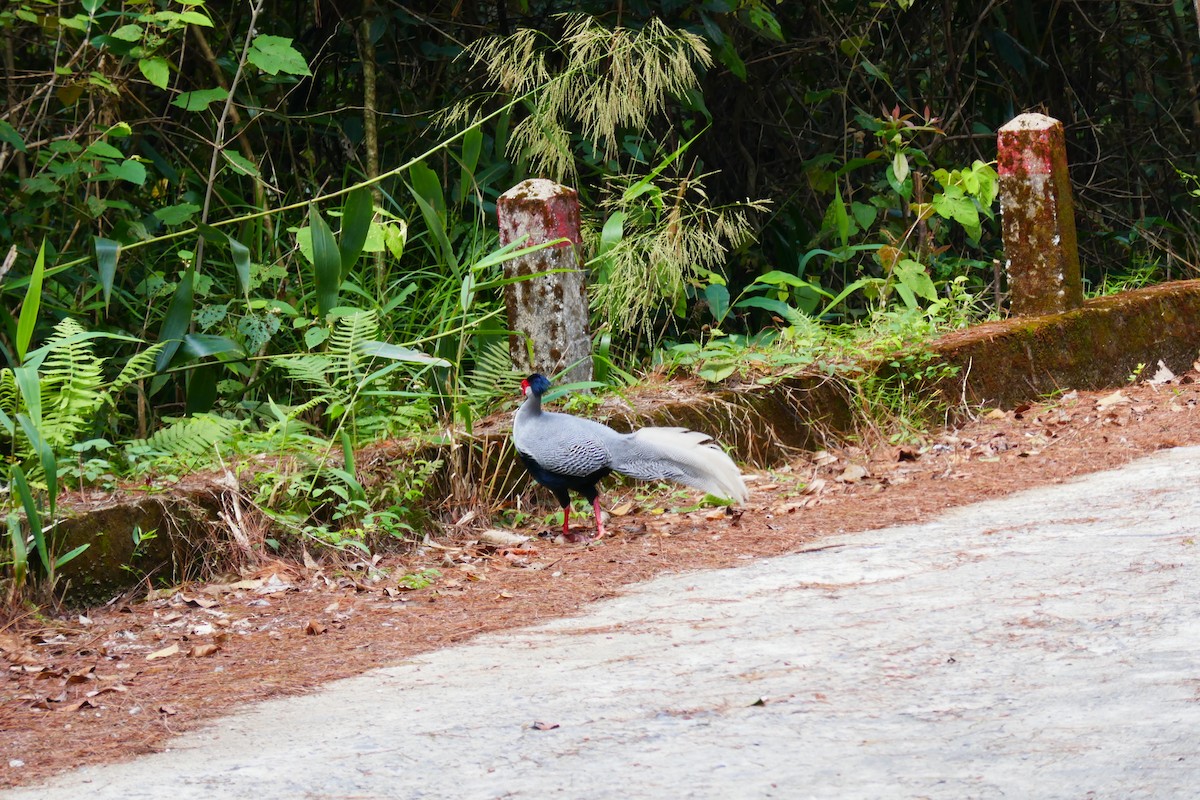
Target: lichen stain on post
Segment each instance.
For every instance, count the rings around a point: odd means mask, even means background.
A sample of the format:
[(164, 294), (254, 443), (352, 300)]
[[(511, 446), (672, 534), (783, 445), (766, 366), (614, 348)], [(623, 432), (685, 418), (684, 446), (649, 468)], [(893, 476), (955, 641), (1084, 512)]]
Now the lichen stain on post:
[(505, 278), (529, 276), (553, 270), (568, 270), (508, 284), (505, 289), (509, 328), (516, 333), (510, 337), (510, 353), (514, 366), (523, 371), (538, 371), (552, 375), (575, 363), (563, 377), (571, 382), (592, 380), (591, 341), (588, 325), (588, 308), (585, 276), (578, 263), (577, 247), (580, 243), (578, 195), (574, 190), (543, 179), (525, 180), (499, 197), (497, 207), (500, 242), (504, 245), (524, 239), (522, 246), (533, 246), (550, 242), (556, 243), (542, 249), (505, 262)]
[(1022, 114), (998, 130), (998, 167), (1005, 253), (1013, 314), (1026, 316), (1063, 312), (1082, 305), (1082, 284), (1077, 250), (1072, 192), (1067, 167), (1063, 129), (1060, 122), (1042, 114)]

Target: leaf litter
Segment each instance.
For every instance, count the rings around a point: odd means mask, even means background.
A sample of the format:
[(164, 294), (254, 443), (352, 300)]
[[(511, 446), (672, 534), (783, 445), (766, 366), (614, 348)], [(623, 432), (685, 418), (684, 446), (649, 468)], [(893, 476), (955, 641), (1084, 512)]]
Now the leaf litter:
[[(1200, 443), (1200, 364), (1179, 376), (1159, 370), (1144, 382), (1102, 392), (1071, 391), (1039, 403), (977, 411), (963, 424), (912, 443), (833, 446), (748, 477), (753, 497), (741, 514), (697, 506), (688, 512), (645, 503), (628, 490), (606, 493), (612, 535), (598, 542), (537, 539), (539, 526), (513, 531), (486, 527), (476, 514), (413, 554), (389, 556), (338, 572), (307, 553), (301, 564), (272, 563), (234, 579), (158, 590), (57, 617), (24, 615), (0, 623), (0, 660), (7, 674), (0, 696), (0, 726), (6, 731), (0, 763), (20, 764), (0, 774), (0, 787), (32, 782), (71, 766), (102, 762), (167, 747), (171, 734), (268, 697), (304, 693), (323, 683), (494, 631), (576, 612), (583, 606), (662, 572), (729, 566), (745, 559), (810, 549), (826, 535), (917, 521), (946, 508), (1114, 466), (1165, 447)], [(586, 536), (593, 521), (585, 514), (575, 530)], [(406, 582), (403, 577), (435, 573), (438, 577)], [(535, 489), (530, 495), (551, 506)]]

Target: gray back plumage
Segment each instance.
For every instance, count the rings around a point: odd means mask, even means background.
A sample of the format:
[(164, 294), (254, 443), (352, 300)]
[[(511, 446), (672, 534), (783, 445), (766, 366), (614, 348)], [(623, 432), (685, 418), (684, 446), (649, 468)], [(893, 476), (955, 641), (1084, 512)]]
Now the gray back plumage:
[(605, 468), (642, 480), (670, 480), (741, 502), (746, 500), (748, 493), (740, 472), (732, 460), (705, 434), (681, 428), (659, 427), (643, 428), (628, 434), (619, 433), (601, 423), (566, 414), (541, 411), (540, 397), (530, 394), (515, 416), (513, 430), (514, 442), (518, 451), (532, 458), (549, 471), (566, 476), (583, 477)]

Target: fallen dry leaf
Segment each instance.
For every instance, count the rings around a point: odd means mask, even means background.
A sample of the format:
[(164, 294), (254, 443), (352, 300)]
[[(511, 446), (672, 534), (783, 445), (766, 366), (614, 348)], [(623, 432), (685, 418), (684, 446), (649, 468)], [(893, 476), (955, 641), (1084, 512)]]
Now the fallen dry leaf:
[(1131, 402), (1129, 398), (1124, 395), (1120, 389), (1107, 395), (1102, 396), (1096, 400), (1096, 406), (1098, 410), (1103, 410), (1119, 404)]
[(818, 494), (825, 490), (827, 482), (824, 478), (816, 478), (803, 487), (802, 492), (804, 494)]
[(1153, 385), (1161, 385), (1175, 380), (1176, 376), (1167, 366), (1161, 358), (1158, 362), (1158, 368), (1154, 375), (1145, 382)]
[(152, 660), (164, 658), (176, 655), (180, 652), (179, 646), (176, 644), (172, 644), (172, 645), (149, 654), (146, 656), (146, 660)]
[(546, 731), (556, 729), (560, 727), (558, 723), (551, 723), (536, 721), (531, 725), (532, 729), (540, 731)]
[(61, 706), (58, 710), (67, 711), (77, 711), (86, 708), (95, 708), (96, 704), (90, 697), (86, 697), (66, 706)]
[(835, 480), (844, 483), (857, 483), (870, 474), (865, 466), (857, 464), (849, 464)]
[(195, 658), (201, 658), (210, 656), (220, 651), (221, 647), (216, 644), (205, 644), (193, 646), (188, 653), (188, 657)]
[(508, 547), (515, 546), (529, 540), (529, 536), (519, 534), (509, 531), (497, 529), (489, 529), (480, 533), (478, 538), (480, 542), (488, 545), (499, 547)]
[(633, 504), (630, 502), (626, 502), (618, 505), (609, 510), (610, 515), (619, 517), (626, 516), (632, 512), (633, 508)]
[(182, 595), (179, 597), (186, 605), (208, 609), (215, 607), (220, 604), (218, 601), (207, 598), (197, 597), (193, 597)]
[(305, 628), (305, 635), (319, 635), (325, 633), (327, 629), (327, 626), (318, 620), (313, 619), (308, 622)]

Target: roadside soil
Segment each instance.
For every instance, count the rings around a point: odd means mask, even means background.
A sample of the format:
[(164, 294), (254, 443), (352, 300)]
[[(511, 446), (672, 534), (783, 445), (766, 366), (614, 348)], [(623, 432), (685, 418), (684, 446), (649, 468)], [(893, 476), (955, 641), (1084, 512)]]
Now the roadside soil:
[[(821, 537), (918, 521), (957, 506), (1117, 466), (1159, 449), (1200, 443), (1200, 377), (1195, 371), (1166, 381), (1147, 381), (1115, 391), (1070, 392), (1037, 404), (983, 413), (957, 427), (934, 432), (922, 444), (853, 446), (804, 455), (783, 468), (750, 474), (751, 500), (738, 514), (710, 508), (686, 510), (697, 496), (665, 491), (648, 497), (631, 487), (604, 496), (609, 537), (589, 544), (537, 537), (538, 529), (507, 531), (533, 537), (520, 543), (484, 531), (458, 532), (403, 557), (386, 557), (374, 565), (272, 564), (210, 584), (190, 584), (115, 600), (102, 607), (51, 615), (27, 613), (0, 623), (0, 787), (30, 783), (69, 769), (172, 747), (173, 735), (266, 698), (304, 693), (322, 684), (491, 632), (575, 613), (588, 603), (618, 594), (625, 585), (663, 573), (716, 568), (768, 556), (821, 547)], [(403, 578), (436, 569), (431, 586), (412, 589)], [(591, 516), (576, 517), (580, 532), (590, 531)]]

